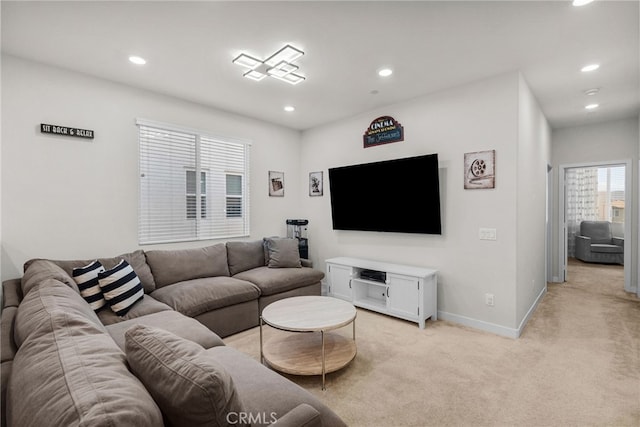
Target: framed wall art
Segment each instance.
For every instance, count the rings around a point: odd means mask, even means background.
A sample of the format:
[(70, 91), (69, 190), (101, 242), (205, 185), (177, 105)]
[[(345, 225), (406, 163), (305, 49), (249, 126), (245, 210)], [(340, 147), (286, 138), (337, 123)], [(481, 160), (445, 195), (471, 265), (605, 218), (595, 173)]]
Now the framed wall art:
[(318, 172), (311, 172), (309, 175), (309, 196), (323, 196), (323, 171)]
[(269, 171), (269, 196), (278, 197), (284, 197), (284, 172)]
[(490, 189), (495, 188), (495, 150), (473, 152), (464, 154), (464, 189)]

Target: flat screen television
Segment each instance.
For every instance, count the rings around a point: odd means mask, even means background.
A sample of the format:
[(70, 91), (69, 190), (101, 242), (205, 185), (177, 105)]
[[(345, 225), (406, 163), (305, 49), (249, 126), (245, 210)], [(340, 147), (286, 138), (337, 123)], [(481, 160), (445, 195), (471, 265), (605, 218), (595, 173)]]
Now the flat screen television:
[(414, 157), (339, 167), (329, 169), (329, 181), (333, 229), (429, 234), (441, 234), (440, 194), (439, 189), (438, 160), (437, 154), (431, 154)]

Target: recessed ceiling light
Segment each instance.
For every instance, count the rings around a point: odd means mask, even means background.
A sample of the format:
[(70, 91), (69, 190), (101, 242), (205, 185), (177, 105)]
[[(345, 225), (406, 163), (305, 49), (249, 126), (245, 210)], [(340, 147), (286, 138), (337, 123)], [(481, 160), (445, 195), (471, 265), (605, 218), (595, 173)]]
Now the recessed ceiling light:
[(284, 111), (288, 112), (292, 112), (295, 111), (295, 107), (291, 106), (290, 107), (289, 105), (284, 107)]
[(390, 69), (388, 68), (384, 68), (378, 71), (379, 76), (383, 77), (387, 77), (391, 75), (394, 72)]
[(583, 72), (589, 72), (597, 70), (600, 66), (599, 64), (590, 64), (585, 66), (580, 70)]
[(599, 104), (595, 103), (594, 104), (590, 104), (585, 106), (585, 109), (588, 110), (593, 110), (599, 107)]
[(129, 61), (137, 65), (142, 65), (146, 64), (146, 60), (144, 58), (137, 56), (129, 56)]
[(586, 5), (594, 1), (595, 0), (573, 0), (572, 4), (577, 7)]

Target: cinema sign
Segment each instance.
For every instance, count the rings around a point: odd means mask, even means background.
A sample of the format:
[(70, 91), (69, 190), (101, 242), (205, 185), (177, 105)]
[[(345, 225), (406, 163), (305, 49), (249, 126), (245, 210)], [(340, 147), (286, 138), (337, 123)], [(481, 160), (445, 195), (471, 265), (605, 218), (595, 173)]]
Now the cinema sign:
[(404, 134), (403, 127), (392, 116), (382, 116), (373, 120), (363, 135), (363, 144), (364, 148), (390, 143), (402, 141), (404, 140)]

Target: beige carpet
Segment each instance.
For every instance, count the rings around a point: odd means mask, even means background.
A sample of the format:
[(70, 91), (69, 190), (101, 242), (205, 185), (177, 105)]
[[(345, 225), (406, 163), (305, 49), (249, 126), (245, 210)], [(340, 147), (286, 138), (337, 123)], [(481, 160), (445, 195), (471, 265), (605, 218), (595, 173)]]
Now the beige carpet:
[[(427, 322), (427, 328), (421, 331), (415, 324), (359, 309), (356, 328), (358, 353), (351, 365), (327, 376), (327, 391), (321, 391), (320, 377), (288, 377), (317, 396), (340, 415), (350, 426), (640, 426), (640, 300), (623, 291), (622, 267), (589, 265), (574, 261), (569, 266), (569, 281), (565, 284), (549, 284), (548, 291), (521, 337), (516, 340), (502, 337), (443, 321)], [(259, 331), (255, 328), (225, 339), (225, 343), (259, 359)], [(348, 326), (342, 333), (351, 333)]]

